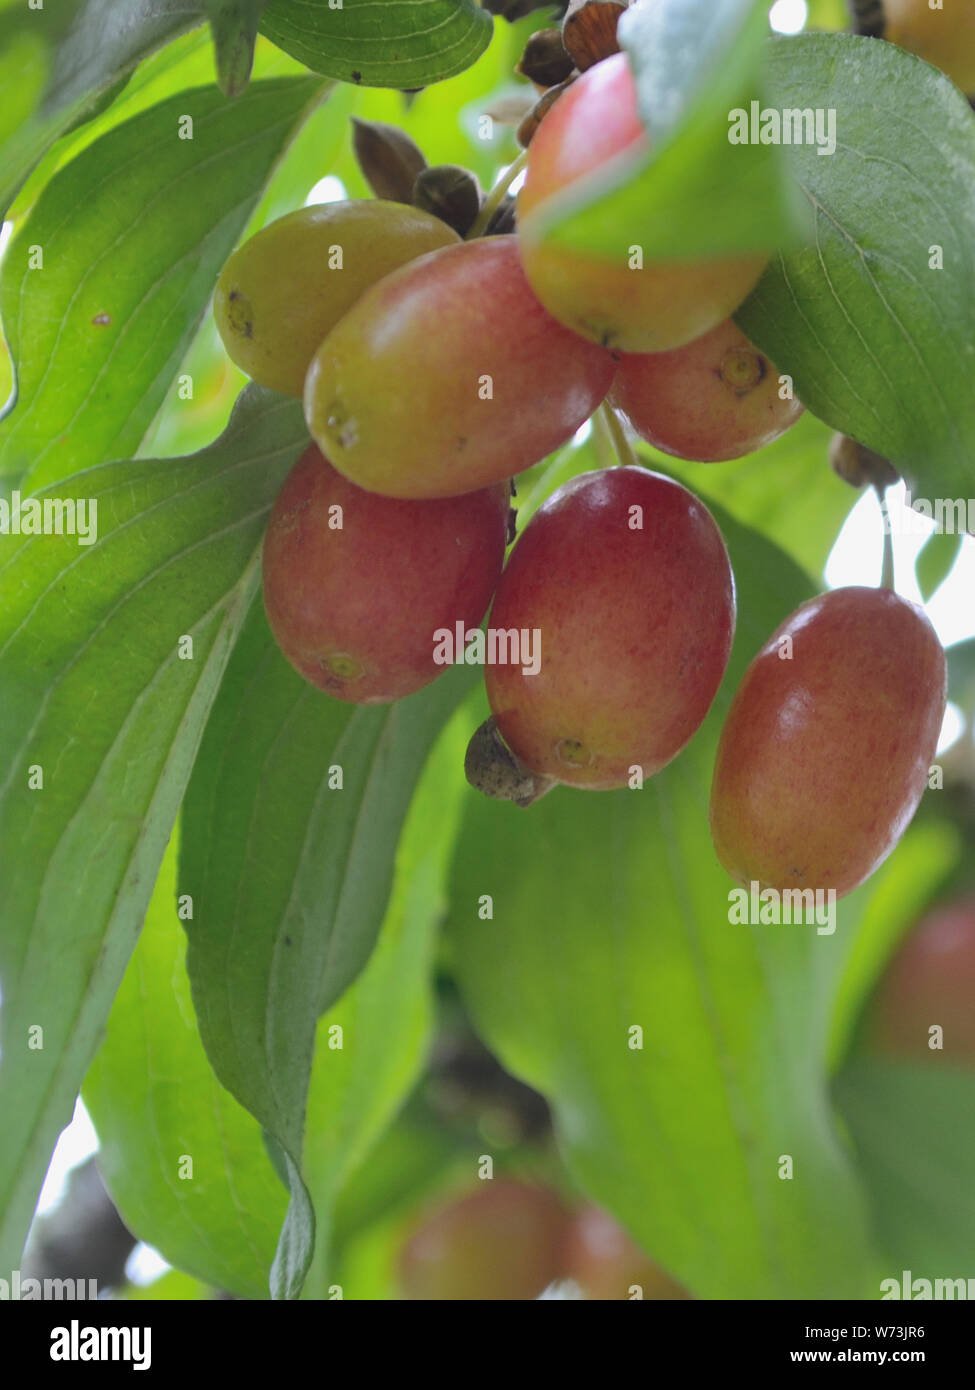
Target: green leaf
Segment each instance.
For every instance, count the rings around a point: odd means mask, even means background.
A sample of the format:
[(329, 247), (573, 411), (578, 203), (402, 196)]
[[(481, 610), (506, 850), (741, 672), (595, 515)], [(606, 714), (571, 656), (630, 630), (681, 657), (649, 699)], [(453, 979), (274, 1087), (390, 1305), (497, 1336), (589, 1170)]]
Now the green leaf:
[(406, 89), (427, 86), (467, 69), (487, 47), (493, 32), (491, 16), (473, 0), (376, 0), (368, 5), (351, 0), (339, 9), (322, 0), (269, 0), (259, 27), (273, 42), (314, 71), (357, 85)]
[(145, 56), (203, 20), (201, 5), (193, 0), (81, 0), (47, 0), (41, 9), (30, 9), (25, 3), (0, 15), (0, 88), (4, 93), (4, 109), (0, 117), (0, 216), (4, 212), (21, 183), (52, 142), (78, 122), (99, 109), (99, 100)]
[(526, 228), (561, 245), (620, 262), (626, 261), (633, 243), (640, 246), (647, 261), (766, 251), (797, 241), (806, 231), (806, 210), (785, 177), (780, 150), (770, 145), (729, 143), (729, 112), (746, 107), (762, 86), (761, 67), (766, 48), (768, 0), (659, 0), (652, 6), (636, 5), (621, 18), (618, 36), (635, 72), (642, 119), (652, 139), (648, 151), (623, 154), (545, 203), (526, 222)]
[(174, 840), (165, 856), (139, 940), (109, 1016), (106, 1036), (87, 1074), (82, 1095), (99, 1138), (99, 1170), (127, 1226), (173, 1265), (212, 1286), (250, 1299), (267, 1297), (267, 1279), (287, 1198), (262, 1146), (260, 1127), (215, 1079), (200, 1041), (184, 962), (185, 944), (176, 909), (176, 853)]
[(927, 602), (950, 573), (959, 555), (964, 536), (962, 532), (945, 532), (935, 531), (925, 541), (915, 560), (915, 573), (923, 601)]
[[(22, 486), (29, 491), (108, 459), (134, 453), (169, 390), (208, 303), (217, 277), (256, 204), (275, 163), (322, 86), (316, 79), (283, 79), (256, 83), (244, 97), (231, 104), (212, 86), (179, 94), (107, 133), (55, 176), (6, 254), (0, 279), (0, 310), (17, 370), (19, 399), (0, 429), (0, 472), (27, 473)], [(179, 136), (186, 120), (192, 118), (192, 139)]]
[(210, 22), (215, 51), (219, 86), (226, 96), (232, 98), (245, 92), (252, 71), (259, 18), (267, 0), (205, 0), (205, 8)]
[[(815, 212), (815, 244), (778, 257), (736, 317), (743, 329), (794, 380), (798, 396), (817, 416), (882, 454), (928, 490), (927, 497), (967, 497), (971, 494), (975, 451), (975, 393), (971, 388), (975, 339), (975, 116), (957, 88), (933, 68), (890, 44), (848, 35), (807, 35), (772, 45), (770, 104), (837, 112), (838, 145), (834, 156), (820, 158), (815, 147), (794, 145), (787, 150), (790, 168)], [(944, 269), (931, 269), (935, 247), (942, 248)]]
[[(593, 1198), (611, 1209), (656, 1259), (701, 1298), (835, 1297), (861, 1294), (869, 1258), (859, 1193), (828, 1115), (824, 1060), (829, 998), (841, 956), (834, 937), (804, 926), (740, 926), (729, 924), (729, 881), (713, 855), (708, 832), (709, 785), (720, 718), (745, 664), (783, 616), (809, 593), (808, 583), (789, 559), (759, 536), (718, 511), (736, 573), (741, 615), (732, 665), (713, 714), (677, 760), (640, 790), (590, 794), (559, 788), (526, 811), (470, 795), (453, 875), (451, 937), (457, 974), (476, 1023), (508, 1069), (544, 1093), (554, 1105), (558, 1133), (571, 1169)], [(485, 894), (493, 898), (493, 921), (478, 915)], [(793, 1159), (792, 1180), (779, 1177), (783, 1154)], [(628, 1044), (633, 1026), (643, 1029), (642, 1049)]]
[(307, 1271), (314, 1240), (314, 1213), (300, 1170), (306, 1100), (319, 1015), (335, 1002), (363, 967), (375, 942), (389, 894), (395, 848), (416, 780), (435, 736), (474, 675), (473, 669), (452, 671), (423, 692), (390, 706), (359, 707), (330, 699), (293, 672), (274, 644), (260, 606), (256, 603), (209, 722), (184, 805), (180, 884), (196, 905), (189, 935), (188, 967), (204, 1045), (219, 1079), (257, 1118), (281, 1149), (293, 1197), (271, 1278), (274, 1296), (297, 1297)]
[(915, 1278), (938, 1279), (971, 1278), (971, 1255), (975, 1244), (975, 1191), (972, 1184), (972, 1154), (975, 1149), (975, 1074), (942, 1066), (935, 1053), (931, 1063), (910, 1065), (862, 1058), (846, 1069), (836, 1084), (837, 1099), (855, 1145), (871, 1201), (876, 1231), (891, 1261), (882, 1274), (900, 1282), (905, 1269)]
[(30, 847), (28, 853), (8, 857), (0, 887), (0, 975), (3, 1066), (0, 1078), (0, 1266), (15, 1268), (54, 1141), (68, 1119), (134, 945), (223, 669), (258, 582), (261, 534), (276, 491), (307, 438), (299, 406), (256, 388), (245, 395), (225, 434), (211, 448), (189, 458), (112, 463), (43, 493), (37, 505), (63, 499), (97, 504), (98, 542), (85, 547), (74, 534), (0, 535), (0, 843)]

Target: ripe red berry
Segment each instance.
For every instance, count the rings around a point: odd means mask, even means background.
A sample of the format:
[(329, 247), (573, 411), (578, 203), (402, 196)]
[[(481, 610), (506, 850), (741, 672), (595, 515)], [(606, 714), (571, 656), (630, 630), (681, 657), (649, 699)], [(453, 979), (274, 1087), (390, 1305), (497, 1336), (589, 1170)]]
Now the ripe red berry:
[(719, 744), (711, 797), (711, 829), (717, 856), (736, 882), (778, 889), (833, 889), (839, 897), (861, 884), (891, 852), (909, 824), (923, 793), (940, 732), (946, 701), (946, 665), (943, 649), (928, 619), (918, 607), (887, 590), (855, 587), (835, 590), (803, 604), (770, 638), (748, 669), (732, 703)]
[(620, 226), (617, 254), (612, 262), (543, 241), (536, 214), (545, 202), (624, 152), (646, 148), (650, 139), (639, 117), (635, 83), (625, 54), (620, 53), (593, 66), (565, 90), (545, 116), (528, 149), (527, 178), (518, 201), (519, 237), (527, 277), (538, 298), (556, 318), (587, 338), (627, 352), (642, 353), (673, 349), (703, 335), (731, 314), (752, 290), (768, 260), (764, 255), (747, 255), (695, 261), (665, 261), (631, 268), (632, 246), (639, 241), (626, 226)]
[[(975, 1065), (975, 899), (965, 899), (938, 905), (929, 911), (907, 936), (892, 959), (878, 987), (871, 1010), (870, 1039), (877, 1050), (896, 1057), (970, 1066)], [(941, 1034), (930, 1032), (936, 1025)]]
[(460, 494), (500, 481), (530, 466), (567, 441), (605, 397), (617, 365), (609, 352), (582, 341), (555, 321), (536, 300), (526, 283), (513, 236), (466, 242), (420, 258), (370, 289), (327, 337), (312, 362), (306, 383), (305, 412), (310, 431), (337, 469), (362, 487), (394, 497), (431, 498)]
[(645, 779), (670, 762), (700, 725), (720, 684), (730, 652), (735, 620), (734, 583), (724, 542), (708, 508), (678, 483), (639, 467), (625, 467), (578, 476), (554, 493), (531, 520), (513, 551), (498, 588), (488, 629), (537, 633), (541, 643), (538, 674), (526, 673), (522, 662), (487, 666), (486, 692), (505, 743), (535, 772), (580, 787), (604, 789), (633, 783), (636, 769)]
[(424, 1221), (403, 1250), (400, 1262), (401, 1285), (407, 1300), (535, 1300), (560, 1274), (561, 1246), (568, 1214), (559, 1199), (551, 1193), (526, 1183), (500, 1178), (484, 1181), (474, 1193), (448, 1203)]
[(646, 1300), (687, 1300), (692, 1296), (645, 1254), (613, 1217), (595, 1206), (587, 1206), (575, 1215), (567, 1232), (562, 1277), (572, 1279), (579, 1287), (585, 1298), (591, 1300), (623, 1300), (639, 1298)]
[(639, 434), (658, 449), (685, 459), (707, 462), (738, 458), (774, 441), (796, 421), (804, 409), (794, 397), (782, 398), (777, 370), (729, 318), (698, 340), (669, 352), (623, 355), (610, 395), (611, 402), (623, 411)]
[(436, 630), (478, 627), (500, 576), (506, 542), (510, 490), (507, 483), (460, 497), (424, 503), (392, 500), (368, 492), (345, 480), (312, 445), (292, 469), (273, 507), (262, 555), (264, 600), (272, 631), (285, 656), (308, 681), (340, 699), (367, 704), (393, 701), (426, 685), (445, 669), (434, 662)]

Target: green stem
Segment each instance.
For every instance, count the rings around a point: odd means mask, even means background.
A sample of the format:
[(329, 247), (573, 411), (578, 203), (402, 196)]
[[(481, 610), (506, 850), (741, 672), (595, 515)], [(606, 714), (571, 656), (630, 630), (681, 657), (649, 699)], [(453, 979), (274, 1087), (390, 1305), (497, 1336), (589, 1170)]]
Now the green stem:
[(616, 412), (605, 400), (598, 409), (597, 416), (605, 427), (611, 441), (618, 465), (623, 466), (639, 466), (637, 459), (626, 436), (621, 420)]
[(876, 490), (881, 510), (884, 536), (884, 542), (881, 587), (894, 591), (894, 560), (892, 539), (889, 514), (884, 488), (877, 485)]
[(511, 185), (525, 167), (527, 160), (527, 150), (523, 150), (501, 176), (488, 195), (465, 239), (469, 240), (483, 235), (495, 212), (501, 204)]

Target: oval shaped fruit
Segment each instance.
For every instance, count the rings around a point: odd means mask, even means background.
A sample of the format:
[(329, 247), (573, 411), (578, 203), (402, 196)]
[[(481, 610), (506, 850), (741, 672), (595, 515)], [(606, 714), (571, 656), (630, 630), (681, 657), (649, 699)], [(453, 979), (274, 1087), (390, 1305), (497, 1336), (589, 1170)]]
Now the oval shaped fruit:
[(672, 352), (622, 356), (609, 400), (624, 412), (638, 433), (659, 450), (690, 460), (709, 462), (738, 458), (774, 441), (795, 423), (804, 408), (795, 398), (780, 398), (779, 372), (730, 319), (702, 337)]
[(625, 1300), (639, 1297), (645, 1300), (689, 1300), (691, 1295), (645, 1254), (613, 1217), (595, 1206), (587, 1206), (575, 1215), (568, 1229), (565, 1242), (562, 1277), (572, 1279), (588, 1300)]
[(487, 633), (520, 637), (516, 662), (505, 639), (505, 664), (487, 664), (486, 685), (491, 708), (505, 742), (532, 771), (578, 787), (605, 789), (629, 784), (637, 767), (648, 778), (678, 753), (703, 720), (721, 681), (730, 652), (735, 620), (734, 582), (724, 541), (708, 509), (682, 485), (637, 466), (580, 475), (556, 491), (532, 518), (512, 552), (499, 584)]
[(942, 69), (968, 95), (975, 95), (975, 7), (970, 0), (946, 0), (942, 8), (932, 9), (927, 0), (884, 0), (884, 37)]
[(544, 242), (535, 214), (544, 202), (625, 151), (639, 152), (650, 140), (639, 116), (635, 86), (626, 54), (617, 54), (589, 69), (564, 92), (546, 114), (529, 147), (526, 180), (518, 200), (519, 237), (526, 274), (535, 294), (556, 318), (588, 339), (625, 352), (644, 353), (669, 350), (698, 338), (730, 315), (751, 292), (767, 263), (767, 256), (751, 255), (691, 262), (675, 261), (648, 263), (641, 269), (628, 267), (633, 231), (621, 226), (618, 264)]
[(428, 498), (457, 495), (507, 478), (530, 466), (567, 441), (604, 398), (616, 368), (610, 353), (582, 341), (555, 321), (534, 298), (524, 278), (514, 237), (501, 236), (464, 243), (427, 255), (373, 287), (338, 324), (313, 358), (306, 383), (305, 412), (310, 432), (336, 468), (362, 487), (393, 497)]
[(922, 796), (940, 732), (946, 701), (946, 665), (943, 649), (928, 619), (918, 607), (888, 590), (854, 587), (833, 590), (804, 604), (780, 626), (750, 665), (734, 698), (719, 743), (711, 796), (711, 831), (718, 858), (736, 881), (780, 890), (809, 888), (846, 894), (865, 880), (892, 851), (911, 819)]
[(285, 394), (301, 398), (308, 366), (320, 343), (339, 319), (373, 283), (424, 253), (459, 242), (456, 233), (435, 217), (402, 204), (378, 200), (356, 200), (305, 207), (278, 219), (254, 235), (231, 256), (218, 280), (213, 313), (229, 357), (257, 382)]
[[(891, 1056), (967, 1066), (975, 1065), (975, 898), (939, 904), (925, 914), (899, 947), (880, 982), (871, 1007), (869, 1035), (874, 1048)], [(941, 1033), (931, 1034), (935, 1026)]]
[(568, 1214), (554, 1193), (510, 1179), (485, 1180), (475, 1192), (447, 1204), (425, 1220), (408, 1242), (400, 1257), (400, 1277), (405, 1298), (413, 1300), (532, 1300), (560, 1275), (561, 1244)]
[(287, 478), (272, 510), (263, 550), (263, 599), (273, 635), (287, 659), (309, 682), (345, 701), (369, 704), (393, 701), (421, 688), (446, 669), (435, 660), (439, 631), (454, 636), (456, 623), (475, 629), (483, 618), (500, 575), (506, 543), (510, 488), (504, 484), (459, 498), (422, 504), (382, 498), (349, 484), (313, 446), (305, 451)]

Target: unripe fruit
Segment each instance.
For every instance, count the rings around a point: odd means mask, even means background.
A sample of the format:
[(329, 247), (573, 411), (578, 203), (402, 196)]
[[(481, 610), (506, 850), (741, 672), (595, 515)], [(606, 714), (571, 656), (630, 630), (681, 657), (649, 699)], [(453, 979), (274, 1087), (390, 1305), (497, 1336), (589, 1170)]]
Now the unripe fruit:
[(609, 396), (613, 404), (623, 411), (639, 434), (658, 449), (685, 459), (707, 462), (738, 458), (774, 441), (800, 417), (803, 407), (796, 399), (780, 399), (779, 373), (730, 318), (698, 340), (666, 353), (624, 355)]
[(514, 1180), (500, 1178), (484, 1181), (474, 1193), (446, 1205), (423, 1223), (403, 1250), (400, 1262), (401, 1285), (407, 1300), (535, 1300), (559, 1275), (560, 1254), (567, 1214), (558, 1198), (545, 1190)]
[(314, 446), (305, 451), (287, 478), (273, 508), (265, 540), (263, 558), (264, 603), (272, 631), (284, 655), (306, 680), (342, 700), (367, 704), (390, 702), (421, 688), (445, 670), (433, 660), (436, 630), (478, 627), (500, 576), (506, 542), (510, 489), (504, 484), (463, 497), (424, 504), (387, 499), (364, 491), (340, 476)]
[(639, 1297), (645, 1300), (688, 1300), (691, 1295), (650, 1259), (611, 1216), (597, 1207), (589, 1206), (581, 1210), (573, 1219), (566, 1236), (562, 1277), (572, 1279), (579, 1287), (585, 1298), (591, 1300), (623, 1300)]
[[(940, 904), (928, 912), (904, 940), (881, 979), (872, 1005), (869, 1035), (874, 1048), (893, 1057), (975, 1066), (975, 899)], [(941, 1047), (932, 1048), (930, 1029), (937, 1024), (942, 1031)]]
[(884, 0), (884, 37), (939, 67), (967, 94), (975, 94), (975, 6), (971, 0), (944, 0), (944, 8), (931, 9), (927, 0)]
[(217, 283), (214, 304), (215, 319), (228, 354), (255, 382), (300, 399), (309, 362), (326, 334), (371, 285), (408, 262), (432, 250), (458, 243), (456, 232), (424, 211), (393, 202), (363, 200), (308, 206), (274, 221), (243, 244), (229, 259)]
[(649, 138), (639, 118), (635, 86), (626, 56), (620, 53), (591, 68), (565, 90), (544, 119), (529, 147), (526, 182), (518, 200), (519, 236), (526, 274), (536, 295), (555, 317), (588, 339), (631, 353), (667, 351), (702, 336), (730, 315), (753, 289), (768, 259), (758, 254), (693, 262), (665, 261), (630, 270), (627, 261), (632, 236), (621, 228), (618, 263), (542, 242), (530, 216), (548, 199), (623, 152), (647, 146)]
[(567, 441), (606, 395), (616, 367), (610, 353), (583, 342), (551, 318), (532, 295), (521, 268), (514, 236), (464, 242), (420, 259), (369, 290), (323, 342), (309, 369), (304, 400), (309, 432), (338, 469), (361, 486), (392, 497), (429, 498), (456, 495), (497, 482), (527, 468)]
[(732, 703), (719, 744), (711, 797), (711, 830), (718, 858), (736, 881), (776, 889), (832, 889), (841, 897), (865, 881), (891, 852), (909, 824), (923, 793), (941, 729), (946, 697), (946, 665), (943, 649), (928, 619), (918, 607), (886, 589), (852, 587), (831, 591), (802, 605), (774, 633), (748, 669)]
[(485, 683), (491, 708), (506, 744), (536, 773), (584, 788), (605, 789), (629, 784), (637, 767), (645, 779), (674, 758), (702, 722), (722, 679), (730, 651), (735, 621), (734, 583), (723, 539), (708, 509), (681, 484), (639, 467), (623, 467), (579, 476), (556, 491), (533, 517), (516, 545), (501, 579), (490, 619), (491, 630), (536, 630), (541, 643), (538, 674), (526, 674), (522, 664), (488, 665)]

